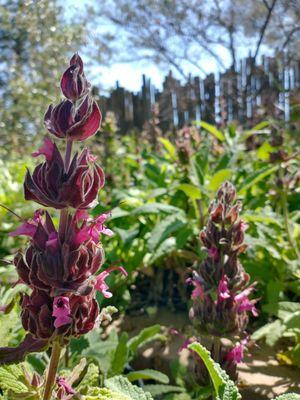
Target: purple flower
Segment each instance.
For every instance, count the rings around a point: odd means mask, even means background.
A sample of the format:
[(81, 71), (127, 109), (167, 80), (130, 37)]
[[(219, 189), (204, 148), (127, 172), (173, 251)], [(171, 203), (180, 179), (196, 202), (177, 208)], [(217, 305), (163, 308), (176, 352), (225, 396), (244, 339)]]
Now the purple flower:
[(237, 312), (240, 313), (251, 311), (252, 315), (254, 316), (258, 316), (258, 312), (255, 306), (256, 300), (249, 300), (248, 296), (249, 296), (254, 289), (254, 286), (250, 286), (244, 290), (240, 293), (234, 297), (234, 299), (237, 304)]
[(103, 170), (95, 163), (95, 159), (86, 148), (79, 155), (75, 154), (67, 171), (65, 171), (65, 166), (64, 161), (56, 145), (46, 138), (44, 145), (35, 155), (46, 154), (46, 161), (38, 165), (35, 169), (32, 176), (28, 170), (25, 178), (24, 187), (25, 199), (35, 201), (47, 207), (54, 207), (59, 210), (66, 207), (81, 208), (90, 208), (96, 203), (99, 190), (103, 187), (105, 180)]
[(248, 339), (244, 339), (239, 343), (235, 344), (237, 345), (231, 349), (225, 356), (226, 360), (236, 362), (234, 363), (239, 363), (243, 360), (244, 356), (244, 352), (247, 347)]
[(217, 248), (213, 246), (209, 248), (208, 249), (208, 254), (210, 258), (211, 258), (215, 261), (217, 261), (219, 258), (219, 252)]
[(112, 267), (100, 273), (96, 278), (94, 288), (102, 293), (105, 298), (110, 298), (112, 297), (112, 293), (108, 291), (109, 288), (105, 281), (105, 279), (109, 276), (111, 272), (115, 270), (119, 270), (124, 276), (128, 276), (127, 272), (123, 267), (119, 266), (117, 267)]
[(26, 294), (23, 295), (21, 304), (22, 308), (21, 317), (22, 323), (25, 330), (30, 332), (35, 338), (40, 339), (47, 339), (51, 338), (54, 333), (55, 329), (53, 322), (52, 313), (52, 298), (50, 297), (44, 292), (34, 289), (30, 295)]
[(52, 161), (53, 154), (55, 146), (54, 144), (48, 137), (44, 138), (44, 143), (42, 147), (32, 154), (33, 157), (37, 157), (40, 155), (44, 155), (47, 161)]
[[(31, 236), (31, 243), (24, 256), (19, 252), (14, 261), (19, 275), (23, 282), (38, 289), (47, 291), (55, 296), (63, 293), (68, 290), (71, 291), (80, 291), (84, 293), (92, 290), (92, 286), (89, 280), (97, 271), (102, 264), (104, 257), (102, 248), (98, 246), (99, 238), (97, 242), (92, 241), (88, 231), (90, 229), (86, 221), (79, 223), (76, 216), (69, 217), (66, 224), (66, 228), (63, 234), (59, 235), (48, 213), (45, 213), (45, 217), (38, 220), (34, 225), (34, 231)], [(20, 232), (18, 228), (16, 232)]]
[(70, 65), (64, 73), (61, 79), (61, 89), (65, 97), (71, 100), (75, 101), (87, 94), (91, 85), (88, 83), (83, 71), (83, 63), (81, 57), (77, 53), (73, 55), (70, 61)]
[(220, 302), (227, 299), (231, 297), (230, 294), (230, 292), (228, 288), (228, 278), (225, 274), (220, 281), (218, 287), (218, 301)]
[(50, 105), (45, 115), (44, 119), (45, 125), (49, 132), (60, 138), (64, 138), (75, 141), (81, 141), (86, 139), (95, 134), (98, 130), (100, 126), (102, 117), (97, 103), (88, 95), (86, 95), (82, 102), (77, 106), (69, 100), (65, 100), (61, 102), (56, 106)]
[(69, 324), (72, 322), (72, 318), (70, 316), (70, 311), (71, 313), (69, 302), (69, 297), (59, 296), (60, 297), (55, 297), (53, 303), (53, 309), (52, 316), (56, 318), (55, 319), (54, 325), (56, 329), (64, 325)]
[(32, 237), (35, 235), (38, 225), (39, 224), (41, 220), (41, 216), (44, 214), (43, 210), (37, 210), (34, 214), (33, 218), (29, 220), (26, 221), (14, 231), (9, 233), (9, 235), (13, 237), (18, 236), (27, 236)]

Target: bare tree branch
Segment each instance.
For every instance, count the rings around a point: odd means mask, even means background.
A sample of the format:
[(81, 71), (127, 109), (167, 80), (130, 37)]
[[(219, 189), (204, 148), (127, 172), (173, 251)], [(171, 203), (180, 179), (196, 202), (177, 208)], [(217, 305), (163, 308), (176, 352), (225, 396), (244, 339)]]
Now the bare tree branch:
[(275, 6), (277, 0), (273, 0), (271, 5), (272, 6), (268, 7), (268, 12), (264, 23), (261, 29), (259, 38), (254, 55), (254, 63), (256, 59), (259, 52), (262, 41), (263, 41), (266, 30), (271, 18), (272, 12)]

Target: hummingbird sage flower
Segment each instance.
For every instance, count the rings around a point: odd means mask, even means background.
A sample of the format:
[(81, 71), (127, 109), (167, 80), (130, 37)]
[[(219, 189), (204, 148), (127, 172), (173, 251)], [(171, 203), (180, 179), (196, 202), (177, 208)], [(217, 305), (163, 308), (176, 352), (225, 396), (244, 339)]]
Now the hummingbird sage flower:
[[(53, 359), (57, 361), (62, 347), (73, 337), (78, 338), (101, 324), (102, 317), (96, 297), (97, 290), (105, 297), (111, 297), (112, 293), (105, 280), (113, 270), (128, 276), (123, 267), (112, 267), (102, 270), (105, 255), (101, 240), (102, 235), (112, 236), (113, 232), (105, 225), (109, 216), (106, 212), (92, 219), (86, 210), (96, 205), (99, 190), (103, 188), (105, 180), (102, 168), (96, 163), (96, 159), (86, 147), (79, 153), (72, 154), (72, 141), (82, 141), (95, 134), (100, 126), (101, 114), (97, 104), (90, 94), (90, 86), (84, 74), (82, 59), (76, 54), (70, 59), (70, 64), (61, 79), (61, 90), (67, 99), (63, 100), (56, 106), (51, 105), (45, 115), (45, 124), (50, 133), (58, 138), (66, 140), (65, 155), (62, 155), (55, 142), (47, 138), (39, 149), (33, 153), (33, 157), (44, 156), (45, 160), (36, 167), (32, 174), (28, 171), (25, 178), (24, 187), (25, 199), (34, 201), (40, 205), (61, 211), (58, 225), (53, 220), (49, 210), (37, 209), (31, 219), (24, 221), (10, 236), (24, 235), (28, 238), (27, 249), (16, 254), (14, 261), (19, 277), (18, 283), (27, 284), (29, 291), (22, 294), (21, 305), (21, 318), (22, 324), (27, 333), (23, 342), (15, 348), (4, 347), (0, 349), (0, 364), (20, 361), (30, 352), (42, 351), (51, 346)], [(50, 400), (57, 367), (48, 371), (43, 399)], [(73, 391), (62, 378), (57, 378), (58, 391), (55, 398), (64, 398)]]
[[(223, 347), (220, 339), (224, 337), (228, 338), (243, 337), (250, 315), (257, 317), (258, 313), (255, 304), (257, 300), (252, 300), (250, 296), (254, 290), (254, 284), (249, 285), (250, 278), (239, 261), (239, 255), (244, 252), (247, 247), (244, 243), (244, 235), (247, 225), (239, 216), (241, 209), (241, 203), (236, 200), (236, 192), (234, 186), (226, 181), (218, 190), (216, 198), (209, 207), (209, 214), (206, 226), (200, 234), (200, 238), (207, 253), (206, 257), (193, 272), (193, 276), (187, 280), (194, 288), (191, 295), (192, 305), (189, 315), (192, 322), (199, 334), (206, 334), (212, 338), (212, 355), (227, 371), (232, 376), (236, 376), (236, 366), (242, 359), (246, 343), (243, 339), (238, 346), (228, 350)], [(201, 376), (204, 366), (201, 362), (197, 368), (197, 376)]]

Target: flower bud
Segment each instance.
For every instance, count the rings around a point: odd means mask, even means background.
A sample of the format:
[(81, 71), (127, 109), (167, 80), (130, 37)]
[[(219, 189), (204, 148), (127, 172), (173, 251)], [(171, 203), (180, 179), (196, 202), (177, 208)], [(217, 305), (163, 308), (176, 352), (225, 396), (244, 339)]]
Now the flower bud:
[(64, 73), (61, 79), (61, 89), (65, 97), (71, 100), (75, 101), (87, 94), (89, 90), (90, 86), (84, 74), (83, 69), (83, 62), (80, 56), (76, 52), (73, 56), (70, 61), (70, 65)]

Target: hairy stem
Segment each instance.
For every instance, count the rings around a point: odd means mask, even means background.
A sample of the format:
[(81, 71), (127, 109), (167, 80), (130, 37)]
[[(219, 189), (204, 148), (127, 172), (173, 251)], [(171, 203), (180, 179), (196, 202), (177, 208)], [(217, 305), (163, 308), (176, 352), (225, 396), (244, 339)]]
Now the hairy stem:
[(47, 375), (44, 393), (43, 398), (43, 400), (50, 400), (51, 398), (53, 388), (55, 381), (57, 370), (61, 352), (61, 348), (60, 344), (57, 341), (53, 343), (52, 349), (51, 358), (48, 370)]

